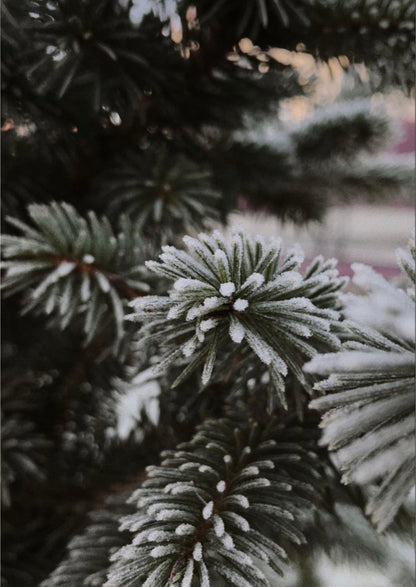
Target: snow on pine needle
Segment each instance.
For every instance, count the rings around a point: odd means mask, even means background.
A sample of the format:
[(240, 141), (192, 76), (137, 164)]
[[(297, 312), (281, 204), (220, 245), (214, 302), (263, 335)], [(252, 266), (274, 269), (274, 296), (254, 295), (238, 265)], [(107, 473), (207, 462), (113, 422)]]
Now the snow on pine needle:
[(51, 322), (63, 331), (74, 322), (81, 326), (86, 345), (107, 328), (113, 331), (113, 352), (118, 352), (125, 334), (124, 326), (125, 300), (149, 291), (148, 274), (144, 266), (145, 246), (139, 232), (125, 215), (120, 216), (117, 231), (112, 227), (106, 217), (98, 217), (91, 210), (84, 219), (74, 207), (63, 202), (52, 202), (48, 204), (31, 204), (28, 208), (30, 223), (26, 224), (16, 218), (9, 217), (5, 218), (20, 234), (2, 234), (2, 267), (5, 271), (2, 289), (4, 296), (24, 292), (22, 313), (43, 313), (51, 317)]
[[(415, 378), (415, 339), (409, 340), (408, 336), (399, 339), (398, 328), (390, 328), (390, 336), (369, 328), (346, 322), (354, 339), (346, 344), (346, 350), (317, 356), (305, 366), (305, 371), (329, 377), (315, 385), (315, 390), (326, 395), (312, 401), (310, 407), (324, 412), (321, 425), (323, 429), (322, 443), (334, 452), (339, 467), (344, 472), (343, 481), (347, 483), (376, 484), (366, 510), (379, 531), (383, 531), (392, 521), (414, 485), (415, 465), (415, 404), (414, 400)], [(411, 243), (410, 252), (399, 251), (398, 260), (405, 273), (415, 283), (414, 260), (415, 256), (414, 245)], [(396, 315), (400, 316), (405, 293), (401, 292), (394, 298), (388, 290), (389, 300), (397, 299)], [(414, 287), (408, 290), (409, 300), (414, 299)], [(372, 285), (375, 281), (374, 274), (367, 271)], [(413, 311), (408, 319), (414, 325), (414, 302)], [(405, 334), (411, 334), (408, 327)]]
[(128, 500), (137, 511), (121, 520), (120, 530), (131, 531), (130, 543), (114, 553), (105, 587), (124, 587), (139, 585), (146, 587), (190, 586), (214, 587), (221, 576), (227, 585), (270, 587), (277, 583), (267, 580), (264, 570), (277, 581), (287, 568), (289, 557), (288, 546), (305, 544), (303, 528), (308, 515), (319, 502), (322, 475), (313, 434), (298, 427), (284, 427), (272, 421), (267, 424), (254, 422), (246, 423), (225, 418), (205, 421), (190, 441), (162, 454), (163, 460), (160, 465), (147, 467), (147, 478)]
[(388, 281), (380, 274), (375, 271), (370, 267), (360, 263), (355, 263), (351, 266), (354, 272), (353, 282), (368, 295), (357, 295), (353, 293), (348, 293), (340, 296), (344, 305), (343, 314), (346, 318), (362, 325), (367, 325), (388, 336), (394, 335), (409, 341), (415, 340), (414, 305), (414, 265), (412, 254), (413, 243), (411, 241), (409, 250), (397, 250), (397, 260), (403, 271), (403, 289)]
[(202, 382), (205, 386), (211, 379), (219, 356), (230, 355), (240, 344), (248, 347), (261, 363), (267, 366), (275, 388), (284, 405), (284, 379), (289, 370), (307, 387), (307, 382), (300, 367), (316, 353), (340, 348), (339, 340), (331, 330), (339, 318), (337, 310), (338, 291), (346, 281), (338, 276), (334, 260), (324, 261), (321, 256), (314, 260), (302, 277), (298, 269), (304, 258), (297, 247), (283, 256), (280, 239), (274, 238), (267, 240), (260, 235), (252, 236), (236, 228), (227, 240), (218, 230), (209, 235), (202, 233), (196, 239), (186, 235), (183, 240), (189, 252), (170, 246), (163, 247), (159, 262), (149, 260), (146, 264), (150, 270), (173, 280), (173, 287), (168, 296), (147, 296), (130, 302), (135, 312), (127, 317), (142, 323), (143, 344), (156, 343), (162, 353), (158, 368), (162, 371), (172, 364), (187, 359), (185, 368), (173, 384), (177, 385), (202, 364)]

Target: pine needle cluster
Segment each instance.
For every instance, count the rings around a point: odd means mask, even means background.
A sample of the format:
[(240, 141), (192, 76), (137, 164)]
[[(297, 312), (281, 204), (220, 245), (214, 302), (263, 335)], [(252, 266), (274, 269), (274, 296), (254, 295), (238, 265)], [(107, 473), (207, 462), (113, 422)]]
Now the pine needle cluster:
[(107, 219), (99, 220), (92, 211), (85, 221), (71, 205), (54, 202), (49, 205), (30, 205), (29, 214), (34, 227), (12, 218), (7, 220), (25, 236), (3, 235), (4, 267), (6, 271), (3, 287), (5, 294), (10, 295), (23, 290), (28, 292), (23, 307), (24, 313), (34, 310), (53, 316), (54, 323), (64, 330), (74, 319), (80, 319), (87, 344), (105, 327), (112, 326), (115, 334), (114, 343), (116, 349), (124, 336), (124, 317), (123, 300), (149, 290), (144, 265), (144, 251), (140, 233), (130, 222), (126, 216), (121, 219), (119, 233), (115, 235)]
[(179, 446), (178, 450), (165, 453), (161, 466), (148, 468), (148, 478), (129, 500), (140, 508), (122, 521), (121, 527), (135, 533), (131, 545), (122, 548), (113, 558), (115, 562), (105, 586), (109, 587), (139, 584), (142, 580), (145, 587), (161, 587), (168, 584), (178, 584), (184, 587), (190, 587), (195, 576), (201, 586), (209, 587), (216, 575), (224, 578), (227, 584), (242, 587), (253, 585), (266, 586), (270, 584), (261, 569), (262, 564), (268, 566), (279, 576), (288, 557), (280, 542), (294, 542), (300, 545), (304, 540), (298, 506), (310, 507), (317, 498), (316, 488), (320, 478), (318, 459), (310, 449), (314, 442), (298, 430), (271, 425), (265, 430), (255, 423), (245, 428), (236, 428), (234, 422), (229, 420), (206, 421), (189, 444)]
[(143, 343), (156, 342), (163, 352), (157, 367), (162, 370), (174, 361), (186, 358), (190, 359), (184, 370), (172, 385), (176, 386), (203, 363), (202, 382), (206, 386), (213, 375), (217, 357), (224, 353), (231, 355), (237, 344), (247, 346), (255, 358), (268, 367), (269, 373), (282, 404), (286, 405), (284, 395), (284, 378), (290, 370), (303, 384), (307, 385), (301, 369), (302, 362), (324, 347), (336, 349), (340, 346), (338, 339), (331, 331), (339, 316), (335, 309), (338, 291), (346, 281), (338, 277), (333, 259), (325, 263), (321, 257), (313, 261), (302, 277), (298, 270), (303, 258), (301, 251), (293, 250), (282, 256), (280, 240), (272, 239), (268, 242), (261, 236), (252, 237), (236, 229), (227, 240), (218, 230), (211, 235), (200, 234), (198, 238), (183, 237), (189, 253), (170, 246), (164, 247), (160, 262), (149, 261), (146, 265), (150, 270), (175, 280), (169, 296), (150, 296), (132, 301), (134, 312), (129, 318), (144, 323), (141, 331)]

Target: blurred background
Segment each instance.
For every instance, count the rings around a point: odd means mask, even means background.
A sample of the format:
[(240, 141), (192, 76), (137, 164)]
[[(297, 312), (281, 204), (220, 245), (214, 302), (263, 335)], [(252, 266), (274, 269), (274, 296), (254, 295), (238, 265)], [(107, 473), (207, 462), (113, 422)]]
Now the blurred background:
[[(281, 235), (286, 243), (300, 243), (310, 259), (318, 254), (338, 258), (340, 274), (349, 276), (353, 274), (350, 265), (354, 262), (369, 264), (388, 279), (400, 274), (396, 261), (396, 248), (405, 246), (415, 227), (415, 212), (414, 199), (411, 192), (401, 192), (393, 188), (381, 198), (376, 195), (370, 199), (364, 194), (360, 197), (359, 193), (348, 201), (340, 202), (335, 185), (332, 202), (321, 221), (300, 226), (289, 219), (280, 220), (266, 213), (249, 211), (244, 201), (240, 202), (242, 211), (229, 215), (229, 224), (242, 226), (255, 233)], [(313, 95), (304, 97), (296, 97), (282, 101), (279, 118), (283, 123), (296, 125), (312, 114), (316, 107), (325, 107), (357, 91), (356, 82), (348, 79), (339, 59), (332, 59), (326, 64), (319, 64), (310, 56), (279, 50), (283, 62), (293, 63), (302, 77), (314, 77)], [(371, 94), (371, 108), (375, 111), (382, 107), (392, 122), (393, 134), (380, 153), (387, 162), (395, 163), (399, 154), (408, 159), (410, 167), (414, 166), (415, 150), (415, 100), (399, 90), (388, 90)], [(362, 66), (359, 70), (359, 78), (364, 85), (368, 82), (368, 71)], [(266, 126), (261, 132), (272, 141), (275, 128)]]

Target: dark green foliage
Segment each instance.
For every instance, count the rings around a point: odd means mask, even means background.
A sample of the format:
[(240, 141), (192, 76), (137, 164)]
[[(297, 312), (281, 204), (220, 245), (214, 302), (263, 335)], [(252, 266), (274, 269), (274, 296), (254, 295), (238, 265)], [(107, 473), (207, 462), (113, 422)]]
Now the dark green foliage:
[(1, 402), (2, 406), (1, 433), (1, 498), (2, 506), (7, 507), (11, 505), (13, 484), (18, 481), (27, 484), (34, 483), (45, 480), (46, 462), (50, 454), (51, 444), (39, 430), (31, 417), (35, 402), (31, 397), (33, 390), (33, 380), (37, 377), (34, 373), (28, 372), (18, 377), (13, 373), (3, 373)]
[(21, 231), (25, 237), (3, 235), (3, 253), (6, 260), (2, 266), (7, 270), (2, 289), (9, 295), (36, 286), (28, 295), (23, 307), (25, 313), (34, 309), (53, 316), (56, 324), (63, 329), (80, 316), (86, 344), (90, 343), (99, 332), (110, 325), (114, 332), (114, 346), (117, 350), (124, 334), (124, 318), (123, 299), (134, 297), (149, 289), (143, 265), (144, 250), (140, 235), (125, 216), (121, 219), (119, 231), (116, 237), (107, 219), (99, 220), (92, 211), (88, 216), (88, 221), (79, 216), (73, 208), (66, 204), (53, 203), (48, 206), (31, 205), (28, 210), (35, 229), (11, 217), (8, 222)]
[(68, 557), (62, 561), (49, 578), (41, 583), (41, 587), (52, 587), (99, 586), (104, 583), (110, 556), (119, 548), (128, 542), (129, 533), (118, 531), (119, 517), (132, 512), (132, 507), (125, 503), (127, 497), (126, 493), (107, 498), (104, 509), (92, 512), (89, 516), (89, 524), (84, 532), (74, 537), (68, 544), (67, 548), (69, 552)]
[(121, 212), (128, 214), (134, 225), (155, 242), (159, 241), (164, 244), (173, 240), (176, 235), (211, 224), (220, 218), (221, 208), (225, 207), (218, 192), (212, 187), (212, 178), (209, 169), (204, 170), (189, 159), (173, 155), (161, 146), (143, 152), (130, 151), (114, 161), (109, 172), (100, 177), (99, 199), (113, 216)]
[[(165, 57), (170, 56), (163, 48), (163, 43), (155, 41), (160, 29), (155, 21), (145, 33), (132, 27), (128, 17), (128, 11), (112, 0), (98, 0), (93, 6), (83, 0), (67, 0), (59, 3), (34, 2), (34, 15), (26, 21), (25, 27), (33, 39), (35, 50), (32, 63), (28, 69), (29, 78), (36, 84), (38, 92), (44, 93), (51, 92), (60, 99), (68, 92), (70, 101), (76, 98), (77, 89), (82, 87), (83, 95), (90, 95), (88, 105), (97, 114), (102, 108), (129, 116), (135, 113), (125, 109), (136, 103), (141, 105), (146, 100), (145, 90), (153, 86), (162, 96), (166, 89), (166, 81), (151, 64), (156, 52)], [(149, 36), (154, 36), (154, 43), (149, 43)], [(172, 53), (173, 63), (178, 61)]]
[(337, 102), (333, 105), (318, 109), (313, 116), (292, 130), (289, 135), (294, 147), (295, 155), (300, 161), (317, 162), (337, 157), (348, 158), (357, 156), (357, 144), (360, 150), (370, 152), (384, 146), (391, 135), (391, 131), (389, 121), (383, 112), (372, 111), (370, 102), (366, 99), (352, 100)]
[(194, 3), (198, 10), (199, 18), (202, 26), (207, 22), (214, 19), (224, 18), (228, 18), (236, 23), (236, 35), (240, 38), (246, 35), (247, 36), (254, 39), (258, 36), (261, 29), (266, 29), (274, 21), (279, 21), (282, 26), (286, 27), (290, 24), (308, 23), (307, 11), (312, 4), (312, 0), (301, 0), (299, 3), (292, 0), (263, 0), (260, 2), (253, 0), (249, 0), (243, 8), (238, 2), (231, 0), (224, 2), (219, 1), (209, 2), (206, 0), (200, 0)]
[[(244, 36), (249, 37), (263, 47), (272, 46), (294, 50), (300, 46), (306, 51), (317, 55), (322, 59), (343, 55), (356, 62), (363, 61), (380, 74), (379, 79), (383, 84), (397, 82), (410, 89), (415, 84), (411, 68), (413, 56), (414, 18), (415, 14), (414, 3), (410, 0), (352, 0), (348, 2), (341, 0), (303, 0), (299, 3), (292, 0), (267, 0), (242, 2), (231, 0), (210, 2), (200, 0), (192, 3), (196, 5), (203, 32), (206, 27), (212, 35), (218, 34), (219, 28), (229, 43), (229, 49)], [(229, 30), (223, 30), (228, 24)], [(186, 1), (185, 6), (192, 4)]]

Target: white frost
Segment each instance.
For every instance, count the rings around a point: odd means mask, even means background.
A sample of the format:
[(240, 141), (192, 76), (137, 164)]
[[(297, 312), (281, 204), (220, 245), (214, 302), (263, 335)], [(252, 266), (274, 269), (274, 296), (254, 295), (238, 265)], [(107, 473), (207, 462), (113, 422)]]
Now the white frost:
[(225, 491), (226, 487), (226, 482), (223, 480), (222, 480), (217, 483), (216, 488), (219, 493), (223, 493)]
[(225, 532), (225, 528), (224, 523), (221, 517), (217, 515), (213, 515), (213, 525), (214, 531), (217, 537), (221, 537), (223, 536)]
[(247, 300), (245, 299), (239, 298), (234, 302), (233, 307), (236, 311), (237, 311), (241, 312), (246, 310), (249, 304)]
[(252, 273), (246, 280), (243, 285), (242, 287), (244, 288), (250, 285), (252, 285), (256, 287), (256, 288), (261, 286), (264, 283), (265, 279), (263, 275), (259, 273)]
[(204, 308), (208, 309), (212, 309), (216, 307), (220, 301), (220, 298), (213, 296), (205, 299), (203, 303)]
[(181, 587), (191, 587), (192, 580), (193, 576), (194, 566), (194, 559), (190, 558), (187, 565), (181, 584)]
[(245, 334), (245, 330), (242, 324), (236, 320), (233, 320), (230, 325), (229, 330), (229, 334), (232, 341), (238, 344), (241, 343), (244, 338)]
[(205, 520), (208, 520), (211, 516), (213, 512), (214, 503), (211, 499), (211, 501), (207, 503), (203, 509), (202, 514), (202, 515)]
[(222, 296), (229, 297), (235, 292), (235, 284), (232, 282), (225, 282), (227, 283), (222, 283), (219, 290)]
[(217, 320), (211, 318), (206, 320), (201, 321), (199, 326), (201, 331), (203, 332), (207, 332), (212, 329), (216, 327), (217, 323)]
[(83, 263), (87, 264), (91, 264), (95, 262), (95, 258), (93, 255), (89, 254), (85, 254), (82, 258)]
[(224, 534), (224, 535), (222, 538), (222, 542), (227, 550), (230, 550), (234, 548), (234, 543), (232, 537), (228, 534)]
[(150, 555), (153, 558), (158, 558), (163, 557), (169, 554), (176, 552), (176, 545), (169, 545), (165, 546), (157, 546), (151, 550)]
[(181, 524), (175, 529), (175, 533), (180, 536), (183, 536), (192, 534), (195, 532), (195, 528), (193, 525), (189, 524)]
[(194, 547), (193, 552), (193, 559), (198, 562), (202, 560), (202, 544), (199, 542), (197, 542)]
[(182, 348), (182, 352), (185, 357), (190, 357), (195, 351), (197, 347), (197, 343), (194, 337), (184, 344)]

